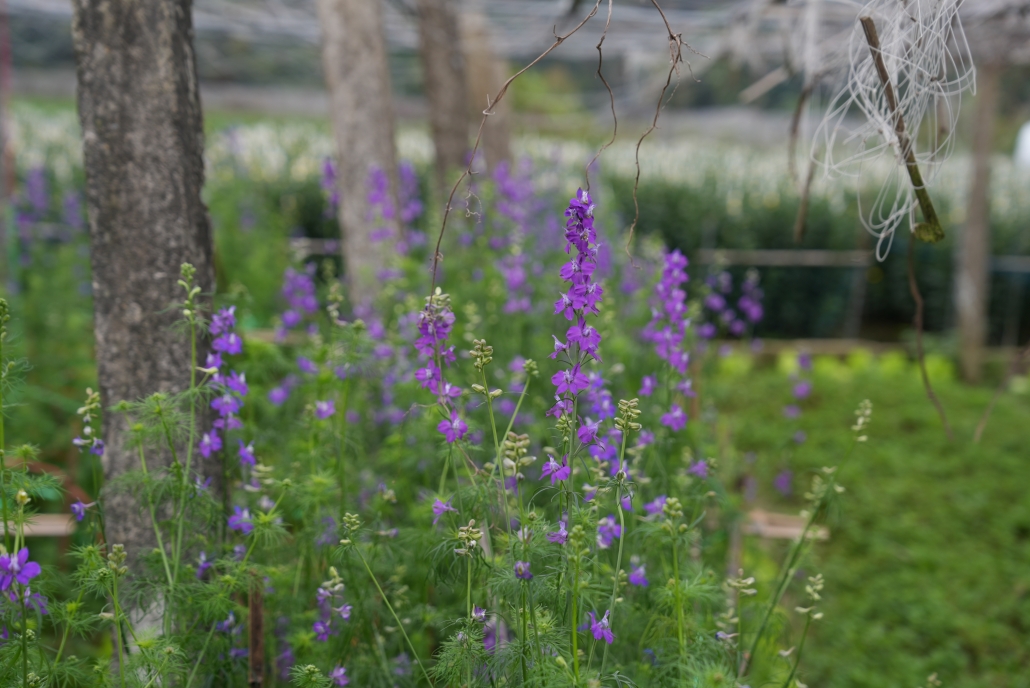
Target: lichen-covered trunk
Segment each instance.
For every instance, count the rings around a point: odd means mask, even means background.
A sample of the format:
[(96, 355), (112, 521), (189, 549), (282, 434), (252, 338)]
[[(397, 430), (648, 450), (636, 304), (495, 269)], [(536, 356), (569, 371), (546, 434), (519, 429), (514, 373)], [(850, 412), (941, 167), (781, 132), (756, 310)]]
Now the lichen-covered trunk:
[[(181, 313), (171, 306), (185, 296), (177, 283), (182, 262), (196, 266), (198, 283), (207, 294), (214, 289), (211, 229), (201, 194), (204, 177), (202, 116), (197, 84), (190, 0), (73, 0), (73, 41), (77, 65), (79, 119), (82, 130), (89, 224), (99, 386), (104, 409), (121, 400), (136, 400), (157, 391), (180, 392), (189, 387), (191, 363), (189, 339), (177, 325)], [(152, 532), (132, 494), (112, 494), (105, 503), (108, 538), (135, 555), (151, 543)], [(138, 455), (128, 444), (128, 420), (121, 414), (105, 413), (103, 430), (106, 446), (103, 469), (108, 480), (139, 466)], [(170, 452), (148, 451), (148, 468), (169, 463)]]
[(990, 159), (998, 106), (1001, 67), (987, 62), (980, 69), (973, 138), (972, 170), (966, 224), (959, 238), (960, 246), (957, 254), (956, 295), (956, 308), (961, 370), (963, 378), (970, 382), (979, 382), (982, 372), (983, 349), (986, 343), (990, 252)]
[[(381, 0), (318, 0), (318, 14), (322, 32), (322, 55), (325, 78), (330, 98), (330, 114), (338, 150), (339, 220), (341, 228), (344, 266), (352, 304), (362, 304), (375, 298), (380, 289), (380, 272), (386, 267), (388, 252), (399, 237), (397, 218), (397, 170), (392, 99), (383, 25)], [(394, 217), (383, 217), (382, 204), (370, 202), (372, 174), (384, 172), (389, 183), (384, 195)]]
[(437, 192), (449, 191), (449, 174), (465, 166), (468, 151), (469, 117), (464, 58), (456, 8), (453, 0), (416, 0), (419, 26), (420, 48), (430, 125), (435, 152), (436, 184)]

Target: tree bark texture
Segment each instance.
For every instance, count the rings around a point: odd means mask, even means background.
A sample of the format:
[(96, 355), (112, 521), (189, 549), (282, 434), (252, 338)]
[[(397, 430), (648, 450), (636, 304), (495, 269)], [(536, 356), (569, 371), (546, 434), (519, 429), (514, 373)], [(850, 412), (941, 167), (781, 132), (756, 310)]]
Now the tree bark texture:
[(435, 151), (435, 162), (438, 195), (448, 187), (448, 173), (466, 165), (466, 156), (469, 150), (469, 113), (464, 60), (457, 12), (454, 0), (416, 0), (419, 25), (420, 49), (430, 124)]
[(972, 170), (966, 223), (960, 237), (956, 283), (956, 311), (959, 341), (961, 373), (968, 382), (977, 382), (981, 379), (983, 350), (987, 337), (987, 323), (990, 247), (990, 160), (998, 107), (1001, 67), (987, 62), (979, 70), (977, 101), (974, 120)]
[[(171, 306), (186, 296), (178, 283), (182, 262), (195, 265), (198, 285), (208, 294), (214, 288), (211, 227), (201, 195), (204, 178), (202, 115), (197, 83), (190, 0), (74, 0), (72, 35), (77, 64), (78, 108), (82, 132), (89, 224), (99, 386), (104, 409), (122, 400), (136, 400), (158, 391), (173, 393), (189, 388), (191, 366), (189, 337), (176, 325), (182, 314)], [(153, 534), (132, 494), (113, 494), (105, 502), (107, 533), (113, 543), (122, 543), (133, 557), (152, 545)], [(104, 470), (107, 480), (139, 467), (137, 452), (128, 445), (128, 420), (123, 414), (103, 414)], [(171, 453), (148, 450), (148, 468), (170, 463)]]
[[(493, 100), (508, 77), (506, 62), (498, 57), (494, 49), (489, 21), (483, 11), (473, 8), (461, 15), (460, 27), (462, 43), (465, 55), (469, 107), (473, 115), (473, 126), (478, 127), (484, 111), (488, 106), (488, 99)], [(488, 170), (493, 170), (501, 161), (511, 161), (510, 139), (511, 135), (511, 95), (510, 93), (495, 106), (484, 128), (480, 147), (484, 154)]]
[[(388, 252), (399, 235), (396, 216), (397, 200), (397, 166), (394, 136), (394, 118), (382, 14), (381, 0), (318, 0), (318, 12), (322, 33), (322, 57), (338, 154), (338, 181), (340, 193), (339, 219), (342, 235), (343, 260), (352, 304), (366, 303), (378, 294), (380, 285), (379, 274), (386, 265)], [(389, 181), (388, 200), (394, 210), (392, 218), (382, 218), (369, 199), (371, 177), (375, 170), (385, 172)], [(376, 233), (388, 236), (377, 240)]]

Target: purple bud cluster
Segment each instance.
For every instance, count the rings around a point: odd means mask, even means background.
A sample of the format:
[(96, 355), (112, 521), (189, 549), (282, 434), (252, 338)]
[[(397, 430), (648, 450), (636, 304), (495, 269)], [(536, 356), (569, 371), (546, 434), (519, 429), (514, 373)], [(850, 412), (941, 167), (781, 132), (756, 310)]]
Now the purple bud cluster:
[[(281, 293), (287, 304), (287, 308), (281, 315), (282, 326), (277, 330), (276, 337), (277, 341), (283, 341), (288, 330), (296, 328), (317, 312), (319, 307), (316, 291), (314, 277), (316, 268), (314, 264), (309, 263), (303, 271), (298, 272), (291, 267), (285, 271)], [(309, 323), (309, 330), (315, 327), (314, 323)]]
[[(242, 340), (236, 332), (235, 306), (219, 310), (212, 318), (209, 331), (215, 338), (212, 343), (213, 353), (209, 353), (205, 362), (205, 368), (215, 370), (209, 381), (216, 394), (209, 405), (218, 415), (209, 432), (203, 434), (198, 445), (199, 452), (205, 458), (222, 449), (224, 435), (230, 431), (244, 427), (238, 415), (249, 390), (245, 375), (232, 370), (227, 373), (223, 355), (234, 355), (242, 353)], [(239, 456), (241, 463), (254, 465), (255, 461), (252, 444), (246, 446), (239, 439)]]
[(702, 300), (707, 321), (697, 329), (701, 339), (713, 339), (723, 327), (730, 336), (739, 337), (744, 336), (749, 325), (757, 324), (764, 317), (763, 300), (763, 292), (759, 286), (759, 276), (757, 271), (749, 270), (741, 287), (741, 294), (737, 301), (737, 310), (731, 306), (730, 300), (733, 289), (733, 280), (731, 274), (724, 271), (710, 277), (705, 281), (712, 291)]
[[(548, 413), (554, 416), (571, 415), (575, 398), (590, 386), (590, 380), (581, 367), (590, 359), (601, 360), (598, 351), (601, 339), (597, 330), (586, 322), (586, 315), (599, 313), (598, 306), (603, 296), (603, 287), (592, 279), (596, 266), (598, 248), (593, 213), (595, 207), (588, 192), (579, 189), (566, 210), (565, 251), (573, 258), (561, 267), (560, 275), (569, 285), (567, 291), (560, 293), (555, 305), (554, 314), (562, 314), (573, 323), (567, 330), (564, 343), (555, 336), (552, 359), (562, 358), (569, 367), (555, 373), (551, 379), (556, 388), (556, 404)], [(573, 247), (577, 251), (572, 255)]]
[(415, 373), (415, 378), (423, 388), (437, 395), (438, 402), (447, 417), (438, 424), (437, 428), (449, 444), (464, 438), (468, 429), (466, 423), (460, 418), (456, 409), (452, 407), (451, 400), (461, 395), (460, 388), (444, 380), (442, 368), (456, 361), (455, 348), (447, 343), (456, 319), (450, 308), (449, 298), (438, 290), (436, 294), (426, 299), (426, 305), (419, 314), (417, 326), (418, 336), (414, 344), (422, 363)]
[(343, 583), (323, 585), (317, 589), (316, 598), (320, 618), (312, 625), (317, 640), (324, 642), (328, 640), (330, 635), (335, 635), (339, 633), (339, 629), (333, 626), (333, 620), (338, 617), (345, 621), (350, 619), (352, 607), (342, 601)]

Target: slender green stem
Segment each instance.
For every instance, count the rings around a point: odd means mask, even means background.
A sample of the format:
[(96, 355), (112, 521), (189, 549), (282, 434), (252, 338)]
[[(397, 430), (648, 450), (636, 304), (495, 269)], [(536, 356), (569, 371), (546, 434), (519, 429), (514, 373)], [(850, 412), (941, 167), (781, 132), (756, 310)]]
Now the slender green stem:
[(28, 655), (27, 640), (28, 622), (27, 607), (25, 601), (24, 590), (18, 585), (16, 588), (20, 598), (22, 615), (21, 634), (23, 681), (23, 685), (28, 688)]
[[(613, 585), (608, 612), (609, 616), (609, 627), (614, 626), (614, 612), (618, 590), (620, 572), (623, 553), (623, 546), (627, 535), (626, 531), (625, 520), (621, 500), (622, 483), (620, 482), (617, 488), (617, 498), (616, 502), (620, 524), (620, 530), (619, 545), (616, 565), (613, 578), (614, 578)], [(600, 674), (603, 678), (609, 644), (606, 641), (603, 651)], [(623, 432), (623, 453), (625, 446), (625, 436), (628, 432)], [(622, 459), (620, 456), (620, 471)]]
[(115, 573), (113, 583), (113, 591), (112, 596), (114, 601), (115, 613), (115, 631), (117, 647), (117, 652), (119, 660), (119, 677), (122, 688), (125, 686), (125, 679), (124, 672), (125, 666), (123, 650), (124, 643), (121, 630), (120, 607), (118, 600), (118, 594), (117, 573)]
[[(70, 624), (66, 624), (59, 647), (52, 665), (56, 667), (60, 660), (71, 628)], [(81, 589), (75, 603), (77, 612), (78, 609), (84, 594), (84, 589)]]
[(528, 581), (522, 581), (520, 596), (520, 642), (521, 648), (520, 657), (522, 673), (523, 685), (529, 685), (526, 653), (528, 633), (527, 620), (527, 612), (526, 589), (528, 585)]
[(347, 422), (346, 417), (348, 409), (350, 385), (350, 380), (344, 382), (341, 404), (341, 408), (339, 412), (338, 441), (339, 447), (337, 459), (337, 475), (341, 498), (340, 503), (339, 516), (341, 521), (346, 512), (346, 502), (345, 459), (347, 428)]
[(163, 675), (164, 668), (166, 667), (169, 660), (167, 656), (158, 670), (144, 686), (143, 688), (150, 688), (154, 684), (157, 679)]
[(800, 663), (805, 643), (812, 619), (811, 614), (807, 614), (805, 624), (800, 642), (799, 641), (798, 652), (796, 658), (790, 673), (786, 681), (782, 684), (782, 688), (789, 688), (789, 687), (795, 676)]
[(366, 560), (358, 547), (356, 545), (354, 549), (379, 593), (386, 607), (393, 617), (416, 661), (422, 670), (422, 672), (430, 686), (434, 685), (428, 673), (424, 663), (420, 659), (401, 621), (393, 608)]
[[(177, 529), (175, 544), (173, 551), (174, 562), (173, 567), (173, 575), (177, 579), (182, 556), (182, 541), (185, 517), (185, 509), (186, 495), (196, 436), (196, 419), (197, 413), (195, 397), (196, 388), (197, 348), (196, 325), (195, 318), (190, 318), (190, 327), (191, 358), (190, 373), (190, 417), (188, 443), (186, 449), (186, 460), (184, 469), (180, 478), (180, 497), (178, 507), (176, 511)], [(224, 485), (222, 489), (227, 490), (229, 485)], [(175, 457), (174, 445), (172, 451)]]
[[(170, 594), (174, 589), (175, 585), (160, 529), (156, 517), (156, 510), (148, 489), (147, 496), (148, 508), (151, 521), (168, 582)], [(139, 454), (141, 466), (145, 481), (149, 482), (149, 475), (142, 443), (139, 444)]]
[[(3, 398), (3, 388), (6, 383), (7, 369), (3, 356), (3, 342), (6, 335), (6, 331), (0, 331), (0, 502), (2, 502), (2, 510), (4, 537), (4, 546), (10, 553), (11, 546), (8, 522), (9, 517), (7, 493), (5, 483), (6, 472), (5, 459), (6, 454), (5, 447), (5, 428)], [(0, 323), (1, 329), (4, 323)]]
[(578, 608), (577, 610), (579, 587), (579, 554), (577, 551), (573, 556), (574, 582), (572, 590), (572, 598), (571, 605), (572, 609), (571, 628), (571, 643), (573, 659), (573, 668), (576, 686), (579, 682), (578, 628)]
[(185, 688), (190, 688), (202, 662), (208, 646), (216, 628), (217, 624), (213, 624), (197, 657), (197, 660), (188, 678)]
[(674, 602), (677, 615), (677, 636), (680, 656), (679, 658), (682, 663), (685, 652), (684, 625), (684, 620), (679, 569), (679, 561), (677, 536), (674, 532), (673, 537), (673, 559), (674, 581)]

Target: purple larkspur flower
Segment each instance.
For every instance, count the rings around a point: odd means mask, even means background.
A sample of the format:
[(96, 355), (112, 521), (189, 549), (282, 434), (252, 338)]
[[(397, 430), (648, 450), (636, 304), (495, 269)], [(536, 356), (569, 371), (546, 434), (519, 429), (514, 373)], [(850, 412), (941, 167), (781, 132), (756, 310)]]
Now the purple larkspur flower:
[(323, 420), (327, 419), (335, 414), (336, 410), (334, 400), (327, 400), (325, 401), (315, 401), (315, 414), (316, 418)]
[(242, 339), (234, 331), (217, 336), (212, 342), (211, 346), (215, 351), (229, 355), (237, 355), (242, 353)]
[(206, 572), (213, 566), (213, 562), (207, 559), (206, 552), (202, 551), (199, 556), (196, 574), (196, 579), (202, 579)]
[(812, 389), (812, 385), (810, 381), (802, 380), (794, 385), (793, 394), (796, 399), (803, 400), (810, 396)]
[(235, 306), (230, 307), (221, 309), (213, 315), (209, 328), (210, 335), (219, 335), (230, 332), (236, 327)]
[(472, 620), (476, 621), (480, 623), (485, 623), (486, 619), (486, 610), (483, 608), (477, 606), (479, 605), (473, 605), (473, 608), (471, 616)]
[(641, 381), (641, 386), (639, 392), (639, 396), (647, 397), (652, 395), (655, 390), (656, 380), (654, 376), (649, 375), (643, 377)]
[(553, 456), (548, 456), (548, 461), (543, 465), (541, 478), (550, 477), (552, 486), (559, 480), (568, 480), (571, 475), (571, 467), (567, 465), (567, 458), (564, 456), (560, 465)]
[(516, 561), (514, 567), (515, 574), (516, 578), (527, 581), (531, 580), (534, 577), (530, 570), (530, 562)]
[(791, 404), (783, 407), (783, 417), (790, 419), (795, 419), (799, 417), (801, 413), (801, 410), (799, 406), (795, 404)]
[(84, 504), (81, 500), (77, 500), (69, 507), (77, 522), (83, 521), (87, 510), (93, 504)]
[(228, 522), (229, 529), (241, 532), (244, 536), (252, 532), (254, 527), (251, 515), (248, 509), (235, 506), (233, 515), (229, 517)]
[(211, 432), (203, 433), (198, 448), (201, 454), (205, 459), (210, 458), (211, 454), (222, 449), (222, 441), (218, 433), (212, 430)]
[(648, 514), (653, 516), (662, 512), (667, 499), (666, 495), (660, 495), (652, 501), (644, 504), (644, 509)]
[(305, 357), (301, 356), (296, 359), (297, 366), (303, 373), (310, 374), (317, 374), (319, 370), (317, 364)]
[(798, 356), (798, 364), (801, 370), (803, 370), (807, 372), (812, 370), (812, 358), (811, 354), (807, 353), (800, 353)]
[(662, 415), (660, 419), (661, 424), (669, 428), (675, 432), (682, 430), (685, 426), (688, 419), (687, 415), (678, 404), (672, 404), (670, 411)]
[(28, 560), (29, 554), (28, 548), (23, 548), (14, 555), (5, 554), (0, 557), (0, 591), (6, 590), (15, 582), (21, 585), (28, 585), (32, 579), (40, 574), (41, 569), (39, 564)]
[(698, 460), (689, 467), (687, 472), (701, 479), (707, 479), (709, 468), (705, 460)]
[(256, 458), (254, 451), (253, 442), (245, 445), (242, 440), (238, 440), (239, 445), (238, 452), (238, 457), (241, 465), (256, 466)]
[(242, 401), (233, 394), (227, 393), (216, 397), (212, 400), (210, 405), (212, 409), (216, 411), (220, 416), (225, 417), (230, 415), (237, 414), (242, 406)]
[(436, 429), (444, 435), (447, 442), (452, 443), (465, 437), (468, 429), (467, 425), (459, 416), (456, 410), (451, 409), (450, 419), (441, 420)]
[(773, 481), (773, 486), (779, 493), (785, 497), (789, 497), (792, 492), (793, 472), (788, 469), (785, 469), (776, 475)]
[(554, 374), (551, 379), (552, 383), (557, 387), (556, 393), (559, 395), (575, 395), (589, 387), (589, 381), (586, 375), (581, 372), (580, 364), (576, 363), (572, 369), (559, 371)]
[(450, 500), (444, 502), (437, 498), (434, 502), (432, 509), (434, 514), (433, 525), (436, 525), (445, 512), (450, 512), (458, 513), (457, 511), (452, 505)]
[(566, 524), (564, 520), (558, 522), (558, 531), (547, 533), (546, 537), (551, 542), (556, 544), (565, 545), (567, 542), (569, 534), (566, 528)]
[(602, 549), (608, 548), (617, 539), (621, 538), (622, 534), (622, 527), (617, 521), (615, 515), (610, 515), (599, 520), (597, 528), (597, 544)]
[(289, 388), (285, 386), (277, 386), (268, 392), (268, 399), (273, 405), (278, 406), (282, 405), (288, 399), (290, 392)]
[(348, 685), (350, 681), (346, 674), (346, 669), (343, 667), (338, 665), (328, 674), (328, 678), (332, 680), (333, 685), (340, 687)]
[(644, 587), (648, 586), (648, 581), (646, 577), (645, 565), (641, 565), (632, 569), (628, 577), (628, 582), (632, 585), (640, 587)]
[(598, 620), (593, 612), (589, 612), (590, 620), (590, 629), (595, 640), (603, 640), (608, 644), (612, 644), (614, 640), (614, 635), (610, 628), (609, 621), (610, 611), (606, 611), (602, 618)]
[(593, 422), (587, 417), (580, 425), (577, 431), (577, 436), (582, 444), (590, 444), (596, 441), (597, 439), (599, 429), (600, 421)]
[(793, 439), (796, 444), (803, 444), (807, 439), (807, 434), (803, 430), (799, 430), (794, 433)]
[(313, 631), (315, 632), (317, 640), (323, 642), (327, 641), (332, 630), (331, 623), (319, 620), (313, 623)]

